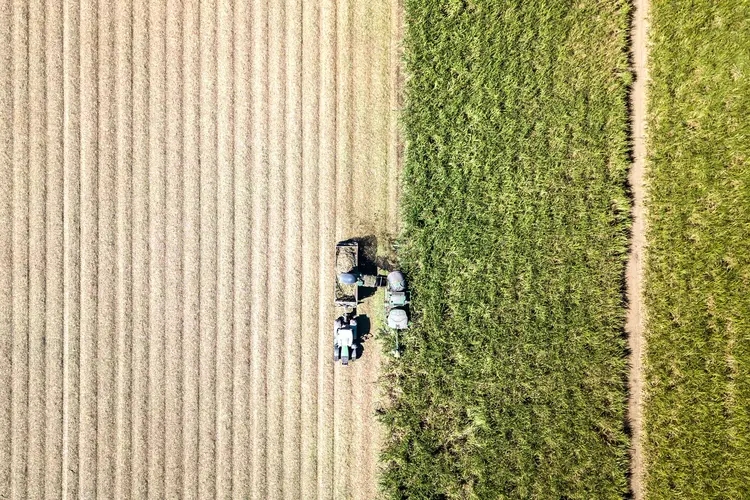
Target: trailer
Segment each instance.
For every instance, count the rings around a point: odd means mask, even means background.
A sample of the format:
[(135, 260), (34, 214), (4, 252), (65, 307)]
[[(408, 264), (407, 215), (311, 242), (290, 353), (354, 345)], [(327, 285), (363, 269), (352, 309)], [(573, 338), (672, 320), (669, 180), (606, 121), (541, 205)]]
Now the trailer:
[(336, 306), (343, 307), (348, 311), (356, 309), (358, 302), (358, 285), (356, 279), (353, 280), (349, 277), (358, 275), (359, 255), (359, 244), (355, 241), (346, 241), (337, 244), (335, 251), (335, 272), (336, 270), (334, 297), (334, 302)]

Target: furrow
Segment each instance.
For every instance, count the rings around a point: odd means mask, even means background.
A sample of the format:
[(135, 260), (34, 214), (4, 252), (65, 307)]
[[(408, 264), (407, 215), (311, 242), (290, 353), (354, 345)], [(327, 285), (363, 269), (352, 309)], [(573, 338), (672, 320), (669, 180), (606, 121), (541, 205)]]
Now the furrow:
[(63, 96), (64, 118), (63, 124), (64, 178), (63, 210), (64, 276), (64, 324), (63, 337), (64, 351), (63, 374), (63, 430), (62, 487), (63, 497), (76, 499), (79, 495), (79, 458), (80, 334), (80, 169), (80, 106), (79, 81), (80, 35), (78, 3), (66, 0), (64, 4), (63, 37)]
[(251, 357), (250, 307), (251, 303), (251, 221), (252, 215), (251, 184), (251, 148), (249, 139), (251, 135), (251, 30), (246, 21), (250, 15), (250, 5), (246, 2), (235, 3), (234, 21), (234, 93), (234, 178), (234, 257), (234, 344), (233, 389), (232, 482), (234, 496), (238, 498), (250, 498), (252, 478), (252, 448), (251, 435), (253, 427), (251, 401), (252, 385), (250, 361)]
[[(339, 456), (335, 441), (336, 437), (348, 450), (350, 422), (347, 418), (350, 410), (344, 410), (345, 420), (337, 420), (334, 411), (334, 400), (348, 400), (349, 393), (347, 383), (343, 384), (343, 389), (334, 392), (334, 371), (331, 359), (331, 326), (334, 320), (331, 293), (331, 280), (334, 275), (334, 258), (336, 210), (335, 199), (336, 175), (336, 108), (337, 104), (336, 87), (336, 0), (325, 0), (321, 3), (320, 20), (320, 71), (319, 134), (320, 138), (319, 159), (319, 196), (318, 200), (320, 273), (322, 279), (318, 280), (319, 294), (318, 341), (318, 395), (320, 403), (318, 408), (319, 478), (319, 495), (323, 498), (348, 496), (349, 486), (349, 453)], [(348, 380), (348, 372), (342, 375)], [(342, 458), (344, 463), (337, 461)]]
[(270, 276), (267, 269), (268, 217), (268, 34), (267, 26), (269, 16), (265, 0), (254, 0), (252, 14), (253, 51), (252, 58), (252, 99), (253, 103), (251, 133), (252, 157), (251, 179), (252, 185), (252, 286), (251, 290), (252, 380), (253, 421), (252, 440), (252, 490), (253, 498), (263, 499), (267, 497), (266, 459), (268, 446), (267, 437), (267, 374), (266, 370), (267, 348), (267, 325), (268, 309), (266, 284)]
[(46, 305), (45, 334), (47, 351), (45, 384), (46, 388), (45, 414), (46, 424), (45, 449), (45, 473), (44, 496), (49, 499), (62, 497), (63, 391), (63, 282), (64, 278), (63, 203), (64, 176), (63, 167), (63, 5), (58, 2), (46, 4), (46, 55), (47, 100), (46, 115), (47, 154), (45, 160), (47, 165), (46, 190)]
[(269, 442), (266, 467), (268, 483), (267, 497), (283, 498), (283, 444), (285, 438), (283, 424), (283, 376), (284, 360), (291, 354), (286, 345), (286, 333), (284, 315), (284, 296), (286, 279), (284, 275), (285, 237), (284, 231), (285, 203), (284, 183), (285, 163), (285, 63), (285, 21), (284, 0), (272, 0), (269, 7), (268, 32), (269, 36), (268, 45), (269, 102), (268, 139), (269, 149), (268, 180), (269, 184), (268, 217), (268, 280), (268, 306), (267, 393), (268, 422), (267, 433)]
[(39, 499), (44, 493), (45, 419), (45, 328), (46, 233), (45, 229), (46, 165), (46, 85), (44, 17), (44, 2), (37, 0), (29, 3), (29, 65), (28, 69), (29, 89), (29, 162), (28, 166), (29, 186), (29, 239), (28, 243), (29, 259), (28, 277), (29, 281), (28, 396), (28, 479), (26, 496)]
[(29, 253), (28, 229), (29, 219), (29, 186), (28, 177), (29, 155), (29, 136), (28, 33), (28, 7), (24, 1), (16, 1), (13, 10), (13, 158), (13, 221), (12, 225), (13, 241), (12, 283), (13, 295), (12, 320), (13, 343), (11, 364), (12, 368), (12, 416), (11, 498), (22, 498), (26, 496), (27, 480), (28, 408), (28, 380), (29, 284), (28, 275)]
[(11, 437), (12, 441), (11, 472), (11, 498), (25, 498), (27, 490), (28, 392), (29, 282), (28, 277), (29, 253), (29, 186), (28, 177), (29, 155), (29, 96), (28, 73), (28, 7), (25, 2), (18, 0), (13, 7), (13, 203), (12, 289), (13, 293), (12, 316), (12, 404)]
[(182, 352), (183, 306), (182, 260), (183, 252), (183, 211), (181, 207), (183, 198), (182, 109), (182, 0), (168, 0), (166, 8), (166, 159), (166, 181), (165, 302), (165, 380), (165, 467), (164, 471), (165, 497), (170, 498), (180, 498), (182, 489), (182, 377), (183, 357)]
[(200, 83), (200, 181), (201, 227), (200, 248), (201, 255), (200, 270), (201, 293), (200, 302), (200, 377), (199, 402), (200, 412), (199, 435), (199, 498), (215, 497), (216, 475), (216, 360), (217, 310), (217, 198), (217, 129), (216, 122), (217, 116), (216, 59), (217, 55), (216, 38), (216, 0), (202, 0), (200, 6)]
[(218, 131), (217, 152), (218, 170), (218, 259), (217, 278), (218, 282), (217, 329), (217, 413), (216, 494), (218, 498), (230, 498), (232, 494), (232, 417), (233, 387), (232, 383), (233, 357), (233, 258), (234, 217), (233, 126), (233, 15), (231, 1), (220, 0), (218, 7), (217, 36)]
[(0, 122), (5, 124), (0, 130), (0, 178), (8, 180), (0, 184), (0, 244), (0, 429), (0, 479), (0, 494), (10, 498), (11, 488), (12, 434), (12, 382), (13, 332), (13, 225), (14, 214), (13, 203), (14, 188), (13, 184), (14, 170), (14, 110), (13, 49), (14, 45), (13, 32), (13, 6), (11, 0), (3, 0), (0, 4), (0, 44), (3, 48), (0, 52)]
[[(301, 295), (302, 315), (299, 327), (302, 348), (301, 353), (301, 492), (317, 492), (319, 483), (318, 466), (318, 313), (319, 267), (320, 257), (318, 253), (318, 153), (319, 147), (318, 124), (319, 100), (319, 46), (317, 42), (319, 34), (319, 10), (317, 2), (307, 2), (302, 5), (302, 212), (302, 291)], [(325, 344), (330, 348), (331, 343), (329, 338)]]
[(182, 77), (183, 87), (183, 157), (182, 161), (183, 189), (182, 203), (184, 236), (183, 247), (183, 315), (182, 352), (183, 356), (182, 431), (182, 468), (183, 474), (182, 497), (186, 499), (198, 499), (199, 416), (200, 316), (201, 293), (200, 284), (201, 257), (200, 252), (201, 233), (200, 220), (201, 215), (200, 200), (200, 54), (199, 37), (200, 25), (198, 0), (185, 0), (184, 6)]
[(11, 419), (11, 498), (24, 498), (26, 494), (26, 485), (28, 429), (28, 420), (29, 290), (28, 268), (29, 262), (29, 182), (28, 177), (29, 155), (29, 108), (28, 55), (29, 40), (28, 31), (28, 7), (25, 2), (18, 0), (13, 4), (13, 222), (12, 226), (13, 238), (13, 309), (11, 315), (13, 319), (13, 339), (11, 395), (12, 414)]
[(133, 108), (132, 121), (134, 125), (132, 139), (133, 162), (132, 171), (133, 208), (132, 259), (133, 286), (132, 317), (132, 409), (131, 418), (132, 426), (131, 497), (144, 499), (148, 494), (149, 439), (148, 432), (149, 346), (149, 210), (149, 129), (146, 125), (149, 117), (149, 63), (148, 0), (133, 0), (133, 89)]
[(149, 251), (149, 361), (148, 436), (149, 441), (148, 498), (163, 498), (165, 494), (164, 485), (165, 461), (165, 314), (165, 283), (166, 179), (166, 49), (165, 4), (153, 1), (149, 7), (149, 90), (150, 96), (148, 122), (149, 130)]
[(284, 327), (285, 350), (283, 402), (284, 411), (283, 420), (284, 435), (283, 454), (283, 497), (289, 499), (302, 498), (301, 479), (301, 352), (308, 347), (302, 344), (299, 333), (302, 317), (300, 297), (303, 293), (301, 286), (302, 246), (302, 144), (301, 140), (302, 126), (302, 89), (300, 76), (302, 69), (302, 0), (287, 0), (285, 5), (286, 45), (285, 72), (285, 173), (284, 188), (285, 210), (284, 245), (285, 251), (283, 272), (285, 285), (284, 320), (286, 325), (292, 325), (293, 330), (288, 327)]
[(132, 220), (132, 134), (133, 130), (132, 115), (133, 104), (132, 87), (132, 0), (118, 0), (116, 6), (116, 74), (115, 78), (116, 126), (116, 248), (117, 260), (116, 293), (117, 299), (115, 317), (116, 357), (115, 458), (115, 485), (113, 493), (116, 498), (130, 498), (131, 457), (132, 452), (131, 426), (132, 342), (132, 233), (133, 229)]
[(114, 494), (115, 454), (116, 431), (115, 426), (115, 376), (114, 369), (116, 360), (115, 321), (115, 308), (120, 299), (116, 294), (116, 185), (116, 140), (115, 125), (116, 113), (114, 88), (115, 84), (114, 49), (114, 17), (113, 4), (106, 0), (100, 0), (98, 22), (98, 100), (97, 104), (98, 120), (97, 148), (98, 152), (98, 214), (97, 325), (97, 344), (96, 348), (97, 370), (97, 482), (97, 498), (112, 498)]
[(81, 2), (81, 54), (80, 58), (81, 120), (81, 155), (80, 159), (81, 207), (81, 285), (80, 372), (79, 495), (85, 498), (96, 497), (97, 465), (97, 322), (98, 298), (97, 286), (98, 250), (98, 142), (97, 83), (98, 11), (95, 0), (86, 0)]

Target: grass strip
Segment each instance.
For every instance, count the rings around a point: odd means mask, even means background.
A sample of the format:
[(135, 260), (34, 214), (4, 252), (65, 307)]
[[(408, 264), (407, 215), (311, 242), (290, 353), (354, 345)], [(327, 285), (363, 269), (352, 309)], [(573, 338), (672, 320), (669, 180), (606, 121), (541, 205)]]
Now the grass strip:
[(628, 441), (624, 427), (626, 396), (623, 284), (630, 206), (627, 194), (628, 145), (627, 118), (629, 2), (613, 0), (593, 1), (407, 0), (406, 66), (408, 75), (405, 120), (407, 147), (403, 184), (404, 231), (399, 254), (414, 291), (414, 327), (402, 335), (403, 357), (388, 364), (383, 381), (389, 400), (381, 415), (391, 435), (382, 457), (385, 467), (381, 482), (387, 496), (395, 498), (617, 498), (627, 493)]
[(649, 315), (647, 339), (647, 402), (645, 410), (648, 498), (750, 498), (750, 44), (750, 2), (674, 1), (656, 0), (652, 4), (649, 101), (649, 241), (646, 298)]

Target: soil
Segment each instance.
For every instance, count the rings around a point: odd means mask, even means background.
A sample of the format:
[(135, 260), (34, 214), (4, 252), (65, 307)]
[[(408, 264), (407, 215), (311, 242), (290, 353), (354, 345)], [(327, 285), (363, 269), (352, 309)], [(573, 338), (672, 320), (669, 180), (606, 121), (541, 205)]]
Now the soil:
[[(375, 416), (380, 355), (372, 341), (360, 359), (346, 367), (333, 365), (332, 352), (334, 246), (341, 239), (372, 237), (384, 247), (398, 232), (398, 179), (402, 155), (397, 122), (402, 13), (400, 2), (286, 0), (237, 2), (210, 0), (27, 2), (0, 0), (0, 110), (5, 126), (0, 135), (0, 257), (0, 498), (82, 497), (147, 498), (374, 498), (377, 494), (377, 457), (383, 437)], [(382, 313), (376, 303), (363, 306), (370, 319)]]
[(635, 79), (631, 93), (631, 116), (633, 140), (633, 164), (631, 168), (629, 180), (633, 197), (633, 221), (631, 239), (631, 249), (626, 272), (628, 307), (626, 325), (630, 349), (629, 398), (628, 413), (631, 432), (631, 487), (635, 500), (645, 498), (645, 468), (643, 424), (644, 380), (643, 366), (644, 348), (645, 311), (643, 301), (643, 285), (646, 245), (646, 215), (644, 205), (646, 193), (644, 178), (646, 159), (646, 117), (648, 73), (647, 60), (648, 47), (647, 42), (649, 0), (636, 0), (632, 29), (632, 57), (635, 74)]

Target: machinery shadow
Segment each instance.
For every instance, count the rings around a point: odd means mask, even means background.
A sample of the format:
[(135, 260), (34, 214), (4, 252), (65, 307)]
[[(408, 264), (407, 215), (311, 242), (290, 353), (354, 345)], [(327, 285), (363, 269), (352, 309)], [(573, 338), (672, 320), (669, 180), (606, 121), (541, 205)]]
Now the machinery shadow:
[(371, 327), (371, 321), (367, 315), (358, 315), (357, 318), (358, 342), (357, 360), (361, 358), (365, 351), (365, 343), (370, 339)]
[[(378, 259), (377, 255), (378, 245), (378, 240), (376, 236), (372, 235), (368, 235), (363, 237), (353, 238), (351, 239), (359, 244), (359, 271), (363, 274), (374, 275), (378, 275)], [(360, 301), (370, 297), (374, 295), (377, 289), (373, 287), (360, 287), (359, 292), (359, 297)]]

